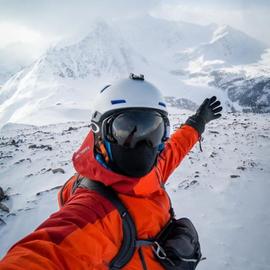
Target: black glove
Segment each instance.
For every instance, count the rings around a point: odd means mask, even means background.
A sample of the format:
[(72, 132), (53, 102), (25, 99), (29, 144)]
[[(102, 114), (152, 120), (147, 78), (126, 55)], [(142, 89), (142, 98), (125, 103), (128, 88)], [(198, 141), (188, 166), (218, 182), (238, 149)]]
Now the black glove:
[(221, 117), (221, 113), (222, 109), (220, 101), (219, 102), (215, 96), (213, 96), (213, 97), (205, 99), (196, 112), (196, 114), (188, 118), (185, 124), (189, 125), (196, 129), (200, 135), (204, 132), (205, 128), (205, 124), (206, 124), (211, 121), (220, 117)]

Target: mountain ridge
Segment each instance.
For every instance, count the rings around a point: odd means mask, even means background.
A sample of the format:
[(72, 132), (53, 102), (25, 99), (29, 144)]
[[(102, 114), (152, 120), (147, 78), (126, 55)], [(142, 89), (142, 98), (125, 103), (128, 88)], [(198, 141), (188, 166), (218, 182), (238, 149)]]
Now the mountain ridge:
[[(118, 78), (127, 76), (130, 72), (147, 74), (148, 78), (167, 91), (164, 95), (173, 95), (177, 98), (185, 98), (197, 104), (204, 92), (207, 96), (211, 89), (220, 96), (226, 95), (225, 102), (231, 108), (241, 109), (240, 97), (235, 99), (233, 92), (229, 95), (219, 84), (215, 85), (212, 72), (214, 68), (234, 67), (233, 63), (229, 63), (230, 57), (238, 59), (234, 60), (246, 63), (238, 54), (240, 47), (234, 48), (235, 53), (228, 56), (228, 63), (224, 64), (226, 59), (221, 57), (227, 52), (218, 46), (217, 54), (211, 52), (212, 45), (229, 38), (229, 44), (233, 44), (232, 36), (236, 36), (236, 44), (240, 44), (243, 36), (250, 44), (254, 44), (254, 55), (259, 55), (259, 51), (263, 52), (264, 48), (262, 44), (232, 28), (228, 26), (218, 27), (214, 25), (207, 26), (191, 25), (183, 23), (175, 23), (149, 17), (139, 20), (134, 19), (129, 23), (117, 22), (109, 24), (100, 20), (91, 26), (87, 35), (67, 45), (63, 44), (51, 48), (30, 66), (8, 80), (1, 90), (0, 95), (0, 123), (23, 121), (28, 124), (35, 114), (36, 119), (43, 116), (42, 112), (50, 115), (55, 112), (55, 118), (59, 117), (59, 121), (66, 121), (69, 117), (76, 116), (73, 120), (79, 119), (80, 111), (84, 120), (90, 108), (92, 97), (104, 85)], [(182, 51), (186, 55), (194, 55), (185, 63), (189, 66), (196, 60), (201, 59), (201, 65), (198, 69), (208, 79), (207, 83), (197, 82), (194, 86), (195, 77), (203, 78), (194, 74), (194, 69), (183, 68), (177, 57), (181, 42), (189, 45), (199, 43), (197, 47), (187, 47)], [(210, 56), (209, 60), (200, 58), (202, 50), (206, 50)], [(144, 26), (144, 22), (148, 22), (148, 27)], [(193, 75), (193, 82), (189, 77)], [(233, 91), (239, 92), (239, 88)]]

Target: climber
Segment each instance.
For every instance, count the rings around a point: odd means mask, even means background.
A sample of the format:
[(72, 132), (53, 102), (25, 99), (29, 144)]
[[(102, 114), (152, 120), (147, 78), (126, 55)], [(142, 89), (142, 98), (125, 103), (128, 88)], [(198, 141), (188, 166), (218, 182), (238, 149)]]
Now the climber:
[[(131, 243), (133, 250), (130, 256), (121, 269), (194, 269), (201, 259), (200, 247), (197, 233), (191, 222), (186, 219), (177, 220), (174, 215), (169, 197), (164, 187), (169, 177), (192, 148), (195, 143), (199, 141), (207, 123), (221, 116), (222, 107), (216, 97), (207, 98), (193, 115), (171, 135), (167, 109), (166, 104), (159, 90), (152, 84), (146, 81), (143, 75), (138, 76), (131, 74), (129, 78), (122, 79), (102, 89), (98, 95), (92, 109), (91, 129), (79, 149), (74, 154), (72, 159), (76, 174), (69, 179), (59, 192), (59, 198), (60, 210), (54, 213), (35, 230), (12, 247), (0, 263), (0, 269), (37, 269), (55, 270), (60, 269), (120, 269), (114, 262), (127, 236), (123, 226), (123, 219), (114, 203), (108, 198), (97, 191), (86, 188), (88, 181), (102, 184), (106, 188), (110, 188), (118, 197), (123, 204), (133, 223), (136, 230), (136, 243)], [(182, 253), (192, 254), (186, 257)], [(81, 185), (83, 179), (85, 185)]]

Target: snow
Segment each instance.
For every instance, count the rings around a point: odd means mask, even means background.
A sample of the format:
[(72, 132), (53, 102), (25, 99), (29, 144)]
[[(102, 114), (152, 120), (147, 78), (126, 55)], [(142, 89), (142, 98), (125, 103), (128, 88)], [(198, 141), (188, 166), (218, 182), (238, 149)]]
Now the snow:
[[(198, 143), (171, 177), (166, 187), (171, 197), (178, 217), (186, 216), (191, 218), (199, 232), (203, 254), (208, 259), (200, 263), (198, 270), (227, 269), (263, 270), (267, 269), (270, 262), (268, 251), (270, 247), (270, 215), (268, 209), (270, 184), (269, 180), (270, 170), (269, 162), (270, 150), (270, 123), (269, 114), (259, 114), (225, 113), (221, 119), (209, 123), (204, 135), (202, 145), (204, 151), (200, 153)], [(68, 123), (42, 126), (14, 124), (7, 124), (0, 131), (0, 185), (10, 196), (9, 200), (2, 202), (10, 208), (10, 213), (0, 212), (0, 218), (8, 224), (0, 226), (0, 256), (3, 256), (9, 247), (34, 229), (53, 212), (57, 210), (57, 195), (58, 187), (64, 183), (74, 172), (71, 162), (72, 153), (78, 148), (89, 130), (88, 122), (72, 122)], [(172, 129), (184, 122), (191, 112), (174, 108), (169, 108)], [(65, 173), (53, 173), (52, 169), (62, 168)], [(28, 148), (35, 143), (38, 148)]]

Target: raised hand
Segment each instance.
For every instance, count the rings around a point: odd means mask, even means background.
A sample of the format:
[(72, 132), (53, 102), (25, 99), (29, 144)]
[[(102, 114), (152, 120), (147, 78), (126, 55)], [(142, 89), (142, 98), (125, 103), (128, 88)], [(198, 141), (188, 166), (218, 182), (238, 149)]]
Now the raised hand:
[(205, 99), (203, 103), (201, 104), (196, 113), (196, 115), (197, 115), (202, 118), (202, 119), (205, 123), (205, 124), (213, 120), (218, 118), (221, 117), (221, 113), (220, 113), (222, 110), (221, 102), (214, 96), (213, 96), (209, 99), (210, 98)]
[(205, 128), (205, 124), (206, 124), (211, 121), (220, 117), (221, 117), (221, 113), (222, 109), (221, 102), (214, 96), (210, 98), (205, 99), (196, 112), (196, 114), (188, 118), (185, 124), (189, 125), (196, 129), (200, 135), (204, 132)]

